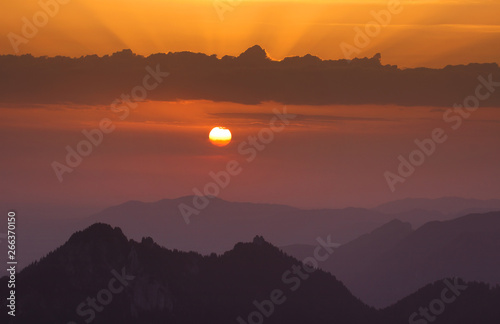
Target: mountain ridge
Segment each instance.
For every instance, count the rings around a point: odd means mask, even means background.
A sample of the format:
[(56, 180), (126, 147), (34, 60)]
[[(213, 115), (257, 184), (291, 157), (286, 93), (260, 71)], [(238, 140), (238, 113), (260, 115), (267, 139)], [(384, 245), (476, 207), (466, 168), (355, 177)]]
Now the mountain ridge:
[[(332, 273), (349, 287), (354, 294), (370, 305), (380, 308), (391, 304), (427, 284), (445, 277), (457, 276), (469, 281), (475, 280), (491, 284), (500, 284), (500, 211), (481, 214), (471, 214), (447, 221), (431, 221), (414, 230), (409, 231), (409, 224), (391, 222), (338, 248), (331, 258), (322, 265), (322, 269)], [(393, 223), (394, 231), (383, 230), (391, 226)]]
[[(399, 324), (422, 306), (426, 305), (436, 297), (446, 281), (458, 282), (453, 278), (427, 285), (392, 306), (379, 312), (367, 306), (349, 292), (344, 284), (328, 273), (318, 270), (308, 273), (308, 278), (288, 282), (288, 288), (298, 285), (296, 290), (288, 289), (281, 278), (297, 265), (305, 269), (304, 264), (282, 252), (259, 235), (250, 242), (236, 244), (233, 249), (221, 255), (202, 256), (193, 252), (183, 252), (162, 248), (150, 238), (144, 238), (139, 242), (127, 239), (119, 228), (101, 223), (96, 223), (85, 229), (72, 234), (66, 243), (17, 274), (17, 314), (15, 322), (5, 312), (0, 315), (3, 323), (35, 323), (43, 324), (72, 321), (79, 324), (85, 322), (101, 323), (120, 322), (125, 324), (164, 323), (180, 324), (211, 323), (239, 323), (256, 309), (265, 312), (267, 307), (266, 323), (341, 323)], [(445, 315), (437, 317), (436, 324), (468, 324), (471, 315), (482, 319), (481, 324), (497, 323), (500, 318), (496, 305), (500, 300), (500, 286), (491, 288), (484, 284), (459, 281), (461, 285), (467, 286), (455, 303), (448, 305)], [(269, 303), (269, 293), (281, 291), (282, 302), (271, 307)], [(116, 289), (109, 303), (100, 305), (101, 295), (108, 289)], [(103, 310), (95, 310), (88, 303), (88, 296), (98, 296), (94, 301)], [(0, 284), (5, 284), (8, 277), (2, 277)], [(124, 289), (117, 289), (120, 282)]]
[[(186, 225), (177, 207), (181, 203), (191, 204), (194, 196), (183, 196), (178, 198), (164, 199), (152, 202), (131, 201), (105, 208), (84, 217), (79, 215), (83, 213), (78, 211), (79, 219), (66, 218), (69, 212), (67, 207), (56, 213), (43, 210), (42, 206), (37, 208), (8, 205), (15, 208), (24, 217), (20, 219), (19, 234), (25, 238), (18, 243), (24, 252), (20, 267), (25, 266), (63, 243), (66, 236), (81, 228), (96, 222), (105, 222), (121, 228), (127, 236), (139, 241), (143, 236), (151, 236), (162, 246), (195, 251), (204, 254), (226, 251), (239, 241), (252, 239), (254, 235), (261, 234), (276, 246), (282, 246), (299, 244), (312, 245), (318, 235), (331, 235), (336, 243), (344, 244), (383, 225), (396, 218), (404, 222), (410, 222), (415, 229), (429, 221), (453, 219), (464, 214), (444, 214), (440, 212), (423, 210), (393, 214), (386, 214), (376, 210), (363, 208), (325, 209), (304, 209), (280, 204), (227, 201), (219, 198), (212, 198), (208, 207), (198, 216), (192, 216), (192, 224)], [(236, 219), (243, 219), (245, 224), (233, 224)], [(165, 233), (171, 233), (167, 241)], [(46, 218), (45, 214), (54, 218)], [(45, 233), (40, 237), (39, 232)]]
[[(183, 252), (162, 248), (149, 238), (143, 238), (140, 243), (126, 238), (120, 229), (107, 224), (97, 223), (72, 235), (66, 243), (17, 274), (17, 309), (16, 323), (36, 322), (41, 324), (68, 321), (106, 323), (119, 321), (123, 323), (162, 323), (166, 320), (172, 323), (195, 323), (236, 322), (237, 317), (245, 317), (254, 310), (253, 300), (263, 303), (272, 291), (280, 288), (287, 300), (274, 311), (269, 323), (305, 321), (309, 318), (316, 318), (319, 323), (327, 323), (326, 319), (343, 318), (346, 323), (354, 323), (373, 317), (374, 311), (350, 294), (345, 286), (329, 274), (320, 270), (307, 274), (308, 278), (297, 281), (298, 277), (290, 272), (287, 284), (280, 280), (293, 266), (302, 264), (258, 236), (250, 243), (237, 243), (232, 250), (220, 255), (203, 256), (193, 252)], [(118, 287), (117, 280), (122, 281), (125, 288), (120, 292), (114, 294), (109, 306), (102, 304), (104, 311), (93, 311), (85, 302), (87, 296), (97, 296), (97, 302), (104, 287)], [(299, 313), (289, 312), (300, 305), (307, 308)], [(7, 324), (12, 322), (3, 312), (0, 316)], [(335, 300), (343, 300), (347, 305), (335, 305)], [(321, 314), (314, 313), (312, 304), (321, 310)], [(8, 277), (2, 277), (0, 282), (4, 284)], [(286, 291), (290, 287), (298, 287), (293, 291)], [(113, 279), (113, 284), (108, 283), (109, 278)]]

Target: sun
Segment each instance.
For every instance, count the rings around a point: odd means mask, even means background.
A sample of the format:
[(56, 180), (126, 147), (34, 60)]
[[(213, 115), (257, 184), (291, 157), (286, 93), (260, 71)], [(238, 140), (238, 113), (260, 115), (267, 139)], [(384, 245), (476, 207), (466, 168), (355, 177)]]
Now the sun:
[(220, 147), (228, 145), (230, 143), (232, 136), (230, 130), (224, 127), (215, 127), (210, 131), (209, 138), (212, 144)]

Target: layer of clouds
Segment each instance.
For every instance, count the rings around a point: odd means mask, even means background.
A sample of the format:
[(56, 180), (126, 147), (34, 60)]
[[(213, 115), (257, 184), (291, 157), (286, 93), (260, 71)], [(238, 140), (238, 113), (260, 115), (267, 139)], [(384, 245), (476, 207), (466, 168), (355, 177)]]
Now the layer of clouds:
[[(496, 63), (449, 66), (442, 69), (429, 69), (425, 68), (403, 69), (390, 65), (382, 65), (378, 54), (371, 58), (348, 60), (322, 60), (315, 56), (290, 57), (280, 61), (272, 61), (261, 47), (254, 46), (237, 57), (227, 56), (220, 58), (199, 53), (184, 52), (152, 55), (148, 57), (138, 56), (127, 50), (103, 57), (87, 56), (81, 58), (17, 56), (0, 56), (0, 104), (58, 104), (62, 103), (83, 104), (109, 104), (123, 93), (129, 94), (133, 87), (141, 84), (146, 71), (145, 66), (158, 67), (170, 74), (158, 88), (148, 94), (148, 100), (168, 101), (183, 100), (207, 100), (249, 104), (257, 104), (270, 101), (286, 104), (309, 105), (322, 105), (331, 104), (354, 105), (363, 104), (448, 107), (460, 102), (467, 96), (473, 94), (478, 83), (477, 76), (493, 74), (493, 80), (500, 80), (500, 69)], [(482, 106), (500, 106), (500, 96), (491, 96)]]

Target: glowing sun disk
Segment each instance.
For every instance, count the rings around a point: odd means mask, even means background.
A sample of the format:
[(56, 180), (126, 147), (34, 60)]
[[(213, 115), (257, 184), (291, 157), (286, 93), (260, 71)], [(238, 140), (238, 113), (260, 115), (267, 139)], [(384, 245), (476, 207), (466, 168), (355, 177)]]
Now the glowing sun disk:
[(232, 137), (231, 133), (228, 128), (222, 127), (215, 127), (210, 131), (209, 138), (212, 144), (220, 147), (228, 145), (230, 142)]

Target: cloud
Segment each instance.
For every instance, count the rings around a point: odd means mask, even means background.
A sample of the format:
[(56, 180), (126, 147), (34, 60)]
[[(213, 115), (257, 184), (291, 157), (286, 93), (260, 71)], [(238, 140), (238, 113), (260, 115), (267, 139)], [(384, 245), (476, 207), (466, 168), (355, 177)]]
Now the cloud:
[[(326, 122), (351, 121), (389, 121), (389, 119), (384, 118), (368, 117), (346, 116), (317, 115), (303, 115), (297, 114), (293, 121), (303, 121)], [(272, 118), (276, 116), (272, 114), (258, 113), (211, 113), (210, 116), (218, 119), (222, 118), (233, 119), (256, 120), (268, 122)]]
[[(322, 60), (311, 55), (285, 58), (281, 61), (272, 61), (261, 47), (254, 46), (237, 57), (227, 56), (220, 58), (199, 53), (184, 52), (152, 55), (148, 57), (139, 56), (128, 50), (101, 57), (95, 55), (76, 58), (60, 57), (34, 57), (30, 55), (17, 56), (9, 55), (0, 56), (0, 67), (3, 77), (0, 81), (0, 104), (59, 104), (63, 103), (82, 104), (109, 104), (123, 93), (130, 93), (133, 87), (142, 83), (146, 66), (160, 66), (161, 71), (166, 71), (170, 73), (163, 83), (148, 96), (148, 100), (168, 101), (201, 99), (219, 102), (224, 101), (245, 104), (257, 104), (270, 101), (286, 104), (307, 105), (324, 105), (331, 104), (354, 105), (366, 104), (449, 107), (474, 93), (480, 75), (487, 76), (492, 73), (494, 80), (500, 80), (500, 69), (496, 63), (449, 66), (442, 69), (417, 68), (413, 69), (401, 69), (393, 65), (381, 65), (379, 53), (371, 58), (348, 60)], [(500, 106), (500, 96), (492, 96), (484, 102), (485, 106)]]

